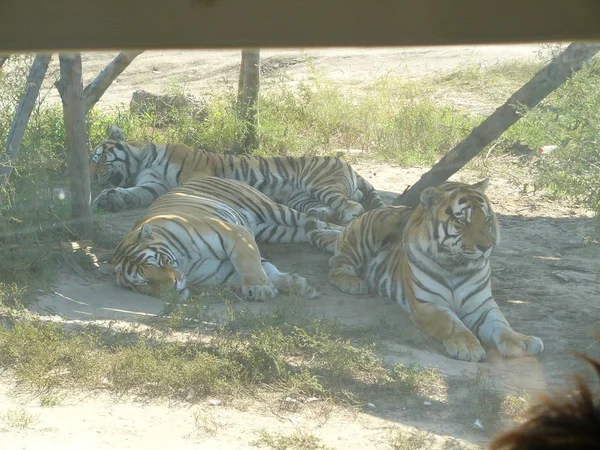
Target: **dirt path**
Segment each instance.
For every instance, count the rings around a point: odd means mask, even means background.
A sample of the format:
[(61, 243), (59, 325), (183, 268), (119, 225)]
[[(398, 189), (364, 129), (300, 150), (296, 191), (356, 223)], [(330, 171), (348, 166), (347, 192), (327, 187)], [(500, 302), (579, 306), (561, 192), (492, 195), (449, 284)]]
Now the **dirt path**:
[[(384, 342), (386, 361), (439, 367), (448, 376), (467, 380), (486, 369), (497, 390), (519, 394), (525, 389), (536, 393), (561, 382), (577, 363), (568, 352), (575, 349), (600, 357), (600, 347), (591, 336), (600, 318), (600, 290), (594, 268), (600, 265), (598, 247), (583, 244), (591, 223), (590, 214), (565, 204), (543, 201), (539, 195), (519, 192), (519, 184), (500, 175), (493, 176), (489, 194), (500, 219), (503, 233), (502, 244), (492, 257), (493, 287), (497, 301), (516, 330), (543, 338), (546, 349), (540, 357), (505, 361), (492, 353), (489, 362), (478, 364), (447, 359), (441, 347), (418, 332), (398, 306), (387, 299), (345, 295), (327, 283), (327, 256), (303, 246), (261, 246), (262, 251), (283, 270), (293, 270), (321, 284), (322, 298), (309, 301), (316, 314), (346, 323), (377, 326), (383, 318), (406, 333), (403, 342)], [(333, 448), (389, 448), (388, 434), (392, 428), (417, 426), (436, 435), (435, 448), (466, 448), (467, 443), (482, 445), (488, 440), (485, 434), (472, 426), (478, 417), (468, 411), (455, 419), (422, 405), (406, 406), (401, 399), (392, 399), (384, 411), (350, 415), (345, 410), (333, 410), (326, 420), (308, 415), (294, 416), (297, 426), (256, 405), (246, 411), (205, 404), (140, 404), (130, 399), (116, 399), (107, 395), (68, 394), (61, 405), (42, 409), (37, 398), (19, 394), (12, 383), (0, 384), (0, 412), (24, 408), (37, 419), (26, 430), (0, 424), (0, 449), (73, 448), (110, 448), (251, 448), (260, 428), (286, 433), (298, 429), (309, 430)], [(371, 50), (357, 49), (309, 51), (318, 67), (342, 82), (359, 85), (365, 80), (391, 69), (416, 75), (439, 69), (447, 70), (471, 62), (493, 63), (498, 59), (531, 58), (536, 46), (491, 46)], [(162, 93), (170, 81), (187, 79), (191, 90), (201, 91), (236, 82), (239, 51), (164, 53), (148, 52), (139, 57), (103, 98), (104, 106), (127, 101), (136, 87)], [(62, 321), (116, 320), (131, 324), (162, 311), (161, 301), (116, 288), (112, 276), (89, 282), (69, 273), (56, 283), (54, 292), (41, 295), (32, 310)], [(398, 192), (416, 181), (424, 169), (358, 163), (355, 168), (380, 190)], [(264, 51), (264, 66), (284, 65), (295, 80), (306, 75), (307, 66), (300, 51)], [(112, 229), (125, 234), (139, 213), (128, 212), (108, 217)], [(90, 79), (112, 56), (105, 53), (85, 56), (86, 78)], [(213, 435), (194, 420), (195, 413), (221, 424)], [(466, 170), (459, 178), (472, 182), (481, 175)], [(469, 390), (457, 390), (455, 395), (469, 395)]]
[[(277, 69), (285, 69), (285, 81), (292, 84), (297, 83), (309, 76), (312, 64), (318, 71), (348, 88), (358, 88), (378, 77), (391, 72), (408, 77), (415, 77), (441, 70), (451, 70), (461, 67), (480, 64), (487, 65), (509, 60), (530, 60), (540, 51), (540, 45), (491, 45), (487, 46), (462, 46), (372, 49), (357, 48), (339, 49), (293, 49), (265, 50), (261, 52), (262, 61), (263, 83), (267, 83), (271, 80), (280, 81)], [(184, 86), (186, 91), (198, 95), (208, 91), (237, 85), (241, 54), (239, 50), (196, 50), (192, 51), (148, 51), (139, 55), (103, 96), (97, 106), (103, 109), (122, 103), (128, 104), (135, 89), (143, 89), (155, 93), (162, 93), (176, 86)], [(83, 54), (84, 84), (89, 83), (114, 57), (116, 53), (97, 52)], [(50, 68), (57, 77), (58, 59), (53, 58)], [(52, 89), (48, 98), (54, 101), (60, 101), (56, 90)], [(46, 80), (48, 89), (52, 86), (53, 81), (51, 77)]]

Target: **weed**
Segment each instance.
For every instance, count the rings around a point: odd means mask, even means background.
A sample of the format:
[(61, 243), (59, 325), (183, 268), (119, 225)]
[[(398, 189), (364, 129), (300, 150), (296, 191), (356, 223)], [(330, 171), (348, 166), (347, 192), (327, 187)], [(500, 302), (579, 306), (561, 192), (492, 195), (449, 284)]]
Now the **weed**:
[(271, 434), (264, 429), (258, 432), (259, 438), (251, 444), (257, 447), (265, 447), (274, 450), (326, 450), (330, 448), (321, 443), (320, 439), (312, 434), (305, 431), (299, 430), (289, 435), (285, 435), (278, 433)]
[(433, 441), (431, 434), (423, 431), (410, 432), (402, 431), (394, 427), (389, 433), (388, 442), (389, 447), (393, 450), (418, 450), (431, 448)]
[(402, 364), (398, 364), (392, 368), (391, 374), (392, 378), (392, 386), (394, 391), (400, 394), (416, 394), (430, 398), (440, 399), (446, 397), (447, 385), (445, 378), (436, 368), (422, 368), (415, 365), (411, 367), (406, 367)]
[(62, 402), (62, 398), (59, 397), (54, 395), (45, 395), (40, 398), (40, 406), (45, 407), (52, 407), (60, 405)]
[(0, 419), (7, 426), (13, 428), (27, 428), (36, 421), (38, 417), (28, 413), (25, 409), (21, 409), (17, 410), (9, 410), (4, 413), (0, 414)]
[(0, 282), (0, 306), (2, 306), (14, 309), (20, 309), (26, 301), (25, 295), (26, 295), (26, 287), (21, 287), (15, 283), (5, 284)]
[(209, 436), (214, 436), (217, 434), (218, 430), (224, 427), (224, 425), (215, 419), (214, 415), (210, 412), (195, 411), (193, 415), (194, 419), (194, 423), (197, 429), (205, 434)]

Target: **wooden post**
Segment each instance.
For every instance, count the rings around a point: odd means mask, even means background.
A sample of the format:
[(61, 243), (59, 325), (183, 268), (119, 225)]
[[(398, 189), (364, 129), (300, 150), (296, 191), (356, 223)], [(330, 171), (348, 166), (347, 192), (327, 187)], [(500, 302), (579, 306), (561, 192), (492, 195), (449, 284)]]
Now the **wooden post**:
[(68, 54), (61, 53), (59, 57), (60, 61), (60, 78), (55, 84), (61, 96), (62, 101), (66, 135), (66, 145), (71, 182), (72, 214), (72, 222), (79, 239), (90, 239), (93, 234), (93, 223), (91, 209), (91, 200), (90, 181), (88, 169), (87, 138), (83, 97), (82, 66), (80, 53)]
[(245, 134), (241, 150), (246, 151), (258, 147), (259, 143), (258, 132), (258, 118), (259, 98), (260, 76), (260, 49), (244, 49), (242, 52), (242, 59), (238, 97), (240, 99), (239, 108), (240, 117), (245, 121)]
[(567, 80), (575, 72), (581, 70), (585, 62), (592, 58), (600, 49), (600, 43), (572, 43), (560, 54), (515, 93), (500, 107), (481, 124), (472, 130), (470, 134), (421, 177), (419, 181), (394, 200), (393, 205), (415, 206), (419, 204), (420, 194), (426, 187), (438, 185), (444, 182), (517, 121), (521, 118), (516, 109), (516, 105), (524, 105), (530, 108), (535, 106)]
[(131, 63), (142, 51), (123, 51), (109, 63), (89, 85), (85, 87), (83, 93), (84, 97), (83, 101), (86, 114), (91, 110), (111, 84)]
[(16, 110), (12, 124), (7, 137), (5, 151), (0, 158), (0, 186), (7, 182), (13, 169), (12, 163), (15, 159), (18, 153), (24, 134), (28, 122), (36, 101), (52, 55), (50, 54), (41, 54), (36, 56), (32, 64), (27, 80), (27, 86)]
[(244, 70), (246, 59), (246, 55), (242, 49), (242, 53), (240, 69), (238, 81), (237, 104), (237, 108), (241, 108), (244, 89), (244, 80), (245, 68)]

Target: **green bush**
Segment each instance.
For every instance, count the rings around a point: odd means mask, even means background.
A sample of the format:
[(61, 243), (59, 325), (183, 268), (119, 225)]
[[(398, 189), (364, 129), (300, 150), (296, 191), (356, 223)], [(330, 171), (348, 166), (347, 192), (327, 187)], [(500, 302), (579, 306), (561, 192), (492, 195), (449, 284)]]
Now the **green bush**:
[(557, 198), (565, 198), (580, 202), (600, 214), (600, 113), (600, 63), (596, 60), (577, 73), (539, 106), (529, 111), (522, 110), (525, 116), (507, 132), (507, 140), (524, 142), (534, 149), (547, 144), (559, 146), (554, 152), (541, 156), (536, 181), (537, 185), (547, 190), (549, 194)]

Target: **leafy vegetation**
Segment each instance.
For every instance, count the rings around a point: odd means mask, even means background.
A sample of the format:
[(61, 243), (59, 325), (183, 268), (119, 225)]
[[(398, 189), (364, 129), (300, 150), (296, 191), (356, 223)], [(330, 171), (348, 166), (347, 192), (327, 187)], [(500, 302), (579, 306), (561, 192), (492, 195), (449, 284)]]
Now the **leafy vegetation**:
[(596, 60), (577, 73), (539, 106), (529, 111), (522, 110), (524, 116), (507, 134), (507, 139), (522, 142), (535, 149), (544, 145), (557, 145), (557, 149), (546, 155), (542, 154), (539, 162), (536, 180), (539, 187), (546, 189), (549, 194), (557, 198), (565, 198), (579, 202), (600, 214), (600, 117), (597, 112), (600, 107), (600, 62)]

